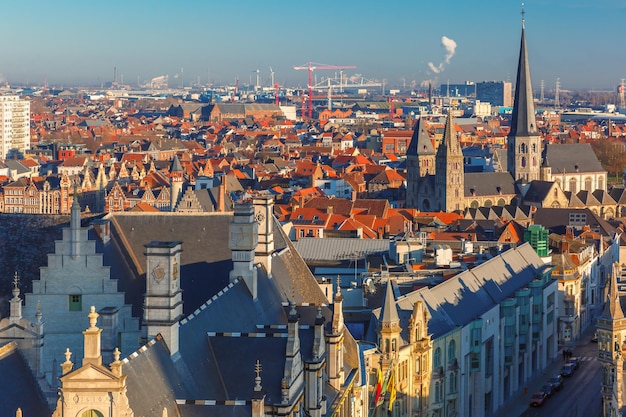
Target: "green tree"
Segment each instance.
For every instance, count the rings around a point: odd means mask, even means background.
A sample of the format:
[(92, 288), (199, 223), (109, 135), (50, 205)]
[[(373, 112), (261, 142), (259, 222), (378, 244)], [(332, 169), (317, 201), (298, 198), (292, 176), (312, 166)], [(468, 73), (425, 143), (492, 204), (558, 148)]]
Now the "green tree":
[(626, 149), (623, 143), (614, 139), (602, 139), (591, 142), (591, 145), (596, 155), (602, 166), (607, 172), (609, 177), (614, 176), (616, 183), (621, 183), (621, 177), (626, 167)]

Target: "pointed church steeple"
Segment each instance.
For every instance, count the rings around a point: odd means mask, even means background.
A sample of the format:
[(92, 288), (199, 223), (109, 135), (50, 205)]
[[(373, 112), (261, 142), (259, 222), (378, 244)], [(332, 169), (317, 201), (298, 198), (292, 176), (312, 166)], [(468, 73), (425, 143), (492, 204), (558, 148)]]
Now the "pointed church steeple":
[(435, 158), (436, 152), (426, 128), (426, 120), (421, 116), (417, 121), (415, 125), (411, 141), (407, 150), (407, 192), (406, 201), (407, 207), (418, 208), (418, 192), (420, 181), (427, 175), (431, 175), (435, 174)]
[[(537, 130), (529, 64), (525, 32), (525, 21), (523, 16), (522, 24), (521, 40), (512, 116), (511, 127), (507, 140), (507, 157), (508, 169), (515, 181), (528, 182), (540, 179), (541, 151), (541, 139)], [(525, 12), (521, 11), (524, 17)]]
[(400, 340), (401, 328), (391, 278), (387, 282), (385, 296), (378, 321), (378, 326), (377, 331), (378, 335), (379, 347), (382, 353), (382, 366), (385, 371), (388, 368), (396, 357), (399, 351), (400, 345)]
[(537, 134), (537, 130), (535, 118), (535, 112), (532, 89), (530, 70), (526, 42), (524, 22), (522, 28), (520, 51), (519, 55), (517, 76), (515, 90), (513, 115), (512, 113), (511, 135), (526, 136)]
[(437, 203), (435, 210), (439, 210), (448, 212), (461, 210), (465, 208), (464, 197), (464, 160), (459, 140), (456, 134), (453, 119), (451, 111), (447, 116), (443, 140), (437, 149), (436, 162), (435, 185), (435, 196)]
[(387, 323), (388, 325), (395, 324), (399, 323), (399, 317), (397, 311), (396, 303), (393, 291), (391, 280), (388, 280), (387, 283), (384, 302), (382, 308), (380, 319), (380, 323)]

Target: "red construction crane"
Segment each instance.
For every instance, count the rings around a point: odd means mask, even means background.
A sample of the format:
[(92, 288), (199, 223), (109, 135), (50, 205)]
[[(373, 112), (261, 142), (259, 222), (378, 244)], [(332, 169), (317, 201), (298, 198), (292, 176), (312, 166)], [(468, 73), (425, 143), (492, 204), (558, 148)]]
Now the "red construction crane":
[[(308, 99), (307, 103), (308, 109), (308, 118), (311, 119), (312, 117), (312, 101), (313, 93), (312, 95), (313, 70), (330, 70), (355, 69), (357, 66), (347, 66), (329, 65), (311, 62), (309, 62), (302, 65), (293, 67), (294, 70), (308, 70)], [(304, 107), (303, 109), (303, 116), (304, 114)]]

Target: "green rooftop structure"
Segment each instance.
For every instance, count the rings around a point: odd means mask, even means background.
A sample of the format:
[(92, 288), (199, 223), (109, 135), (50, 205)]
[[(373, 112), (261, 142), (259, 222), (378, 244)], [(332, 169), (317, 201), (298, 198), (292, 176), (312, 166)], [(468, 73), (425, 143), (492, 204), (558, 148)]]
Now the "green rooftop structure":
[(524, 241), (530, 243), (533, 248), (537, 253), (541, 257), (545, 257), (549, 256), (548, 247), (548, 230), (540, 225), (532, 225), (525, 230), (524, 235)]

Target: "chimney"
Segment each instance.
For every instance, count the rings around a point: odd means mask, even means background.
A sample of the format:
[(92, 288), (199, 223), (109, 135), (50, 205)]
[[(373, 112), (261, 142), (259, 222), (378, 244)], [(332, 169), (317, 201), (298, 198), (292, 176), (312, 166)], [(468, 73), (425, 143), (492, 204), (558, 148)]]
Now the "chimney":
[(562, 236), (561, 241), (561, 253), (569, 253), (569, 243), (566, 238), (566, 236)]
[(326, 209), (326, 213), (330, 215), (333, 214), (333, 206), (329, 205)]

